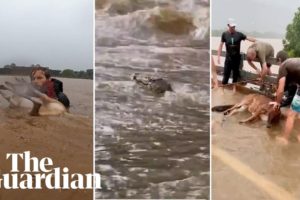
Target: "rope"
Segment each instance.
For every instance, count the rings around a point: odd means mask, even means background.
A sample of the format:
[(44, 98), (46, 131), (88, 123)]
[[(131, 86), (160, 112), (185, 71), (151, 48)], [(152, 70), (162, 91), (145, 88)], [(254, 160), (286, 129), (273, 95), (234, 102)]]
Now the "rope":
[(223, 85), (219, 85), (218, 87), (223, 87), (235, 85), (243, 83), (249, 83), (254, 81), (258, 81), (256, 77), (255, 79), (251, 79), (237, 82), (233, 83), (231, 83)]

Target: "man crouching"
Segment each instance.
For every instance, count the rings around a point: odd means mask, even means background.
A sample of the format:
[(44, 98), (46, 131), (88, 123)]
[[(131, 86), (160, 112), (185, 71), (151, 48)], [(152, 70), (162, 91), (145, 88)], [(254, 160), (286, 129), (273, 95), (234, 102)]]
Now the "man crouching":
[[(282, 101), (283, 96), (285, 88), (285, 87), (289, 87), (293, 85), (297, 85), (297, 90), (295, 95), (293, 98), (290, 108), (288, 109), (287, 118), (285, 124), (284, 130), (282, 135), (276, 138), (279, 142), (284, 144), (288, 144), (288, 140), (291, 132), (292, 132), (294, 125), (295, 119), (300, 116), (300, 58), (290, 58), (281, 63), (280, 66), (278, 76), (278, 88), (276, 94), (276, 107), (279, 108), (279, 106)], [(299, 143), (300, 141), (300, 132), (297, 137), (298, 141)], [(277, 60), (279, 60), (279, 62), (284, 60), (277, 56)]]

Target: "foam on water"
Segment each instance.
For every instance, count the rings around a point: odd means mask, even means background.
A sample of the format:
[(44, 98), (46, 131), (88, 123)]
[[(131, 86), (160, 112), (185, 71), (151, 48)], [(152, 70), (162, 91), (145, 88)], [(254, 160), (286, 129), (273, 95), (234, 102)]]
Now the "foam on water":
[[(149, 20), (149, 16), (155, 12), (159, 12), (158, 6), (172, 5), (173, 10), (188, 12), (200, 22), (196, 28), (202, 27), (201, 16), (197, 13), (199, 8), (206, 10), (205, 2), (200, 0), (190, 1), (156, 1), (155, 6), (146, 5), (142, 8), (120, 15), (111, 13), (105, 14), (98, 12), (96, 22), (96, 122), (96, 168), (104, 177), (104, 188), (96, 193), (96, 198), (200, 198), (208, 198), (209, 192), (208, 188), (209, 180), (207, 173), (209, 169), (209, 105), (209, 60), (208, 39), (206, 42), (194, 43), (195, 38), (193, 31), (185, 35), (176, 35), (158, 30)], [(132, 81), (130, 76), (134, 73), (156, 73), (169, 81), (175, 92), (167, 92), (163, 95), (156, 95)], [(104, 166), (103, 171), (101, 165), (110, 165), (111, 170)]]

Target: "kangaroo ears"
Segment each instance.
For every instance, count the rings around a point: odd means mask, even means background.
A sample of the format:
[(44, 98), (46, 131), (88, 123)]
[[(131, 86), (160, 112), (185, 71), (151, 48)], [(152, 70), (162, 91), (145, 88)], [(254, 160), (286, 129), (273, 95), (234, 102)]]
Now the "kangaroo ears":
[(8, 90), (8, 88), (4, 85), (1, 84), (0, 86), (0, 90)]
[(137, 80), (136, 79), (139, 74), (140, 73), (135, 73), (131, 75), (131, 79), (133, 80)]

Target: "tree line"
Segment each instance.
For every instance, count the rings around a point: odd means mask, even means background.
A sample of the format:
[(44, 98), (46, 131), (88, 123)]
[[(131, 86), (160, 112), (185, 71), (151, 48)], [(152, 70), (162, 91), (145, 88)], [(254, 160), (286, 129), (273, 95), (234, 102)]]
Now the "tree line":
[[(93, 79), (93, 69), (82, 70), (78, 71), (70, 69), (59, 70), (55, 70), (51, 69), (47, 68), (50, 72), (51, 76), (56, 77), (72, 78), (89, 79)], [(28, 76), (31, 72), (34, 67), (40, 66), (41, 65), (22, 66), (18, 66), (14, 63), (10, 63), (12, 64), (6, 65), (2, 68), (0, 68), (0, 75), (17, 75)]]
[(288, 52), (289, 57), (300, 57), (300, 8), (298, 8), (298, 9), (294, 15), (293, 21), (289, 24), (288, 25), (286, 29), (286, 34), (284, 39), (283, 40), (284, 49), (287, 53)]

